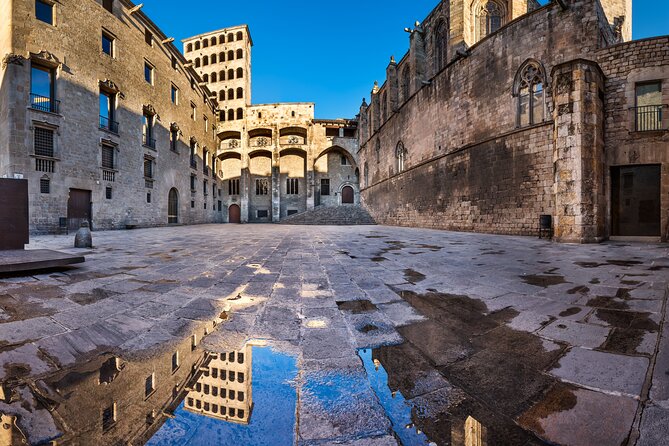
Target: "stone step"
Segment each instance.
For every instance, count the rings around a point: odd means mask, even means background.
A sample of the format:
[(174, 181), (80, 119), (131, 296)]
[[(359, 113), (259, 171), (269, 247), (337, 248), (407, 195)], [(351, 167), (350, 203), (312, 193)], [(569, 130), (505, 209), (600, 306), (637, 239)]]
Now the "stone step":
[(280, 224), (299, 225), (375, 225), (376, 223), (366, 210), (359, 206), (347, 205), (348, 206), (319, 207), (299, 214), (295, 214), (282, 220)]

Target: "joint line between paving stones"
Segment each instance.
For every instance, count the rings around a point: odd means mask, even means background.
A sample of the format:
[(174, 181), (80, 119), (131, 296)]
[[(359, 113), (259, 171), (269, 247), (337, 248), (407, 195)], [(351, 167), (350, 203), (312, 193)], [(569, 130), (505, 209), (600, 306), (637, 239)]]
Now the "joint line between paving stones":
[(632, 446), (636, 444), (640, 437), (641, 423), (645, 409), (650, 399), (650, 390), (652, 386), (653, 377), (659, 352), (663, 337), (665, 323), (666, 323), (667, 302), (669, 298), (669, 285), (666, 285), (661, 314), (661, 318), (658, 330), (658, 336), (653, 354), (650, 359), (650, 363), (646, 375), (643, 386), (639, 404), (635, 418), (630, 430), (627, 445)]

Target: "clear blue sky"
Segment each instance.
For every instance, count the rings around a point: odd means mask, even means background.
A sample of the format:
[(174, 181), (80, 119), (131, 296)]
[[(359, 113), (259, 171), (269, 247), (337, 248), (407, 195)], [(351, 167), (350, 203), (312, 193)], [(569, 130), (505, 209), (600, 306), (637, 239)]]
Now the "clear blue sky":
[[(303, 101), (316, 103), (316, 116), (320, 118), (352, 117), (356, 115), (362, 98), (368, 97), (374, 80), (383, 81), (390, 54), (400, 58), (408, 48), (408, 36), (402, 29), (417, 20), (422, 20), (439, 0), (386, 0), (382, 1), (342, 0), (335, 2), (296, 0), (281, 2), (274, 0), (188, 0), (141, 0), (145, 5), (144, 10), (164, 32), (178, 40), (212, 30), (245, 23), (249, 25), (254, 42), (253, 55), (252, 99), (254, 103)], [(634, 38), (669, 34), (669, 0), (634, 0)]]

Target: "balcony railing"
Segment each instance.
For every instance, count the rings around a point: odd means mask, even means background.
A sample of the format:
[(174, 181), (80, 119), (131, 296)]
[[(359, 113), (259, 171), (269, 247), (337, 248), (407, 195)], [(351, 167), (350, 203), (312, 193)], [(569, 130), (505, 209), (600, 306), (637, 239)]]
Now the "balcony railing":
[(632, 107), (635, 115), (635, 130), (638, 132), (653, 131), (664, 130), (662, 121), (663, 117), (663, 109), (668, 105), (652, 105), (648, 106)]
[(118, 122), (111, 120), (109, 117), (101, 116), (99, 118), (99, 128), (105, 130), (118, 134), (119, 129), (119, 125)]
[(36, 163), (36, 171), (40, 172), (53, 173), (54, 173), (55, 169), (55, 161), (53, 160), (38, 158), (35, 159)]
[(60, 101), (55, 100), (49, 97), (46, 97), (31, 93), (30, 95), (31, 103), (31, 108), (37, 110), (53, 113), (59, 113), (59, 109)]
[(102, 177), (103, 181), (111, 182), (115, 182), (115, 171), (111, 170), (108, 170), (103, 168), (102, 173)]
[(156, 140), (148, 135), (144, 134), (143, 137), (143, 145), (150, 148), (155, 150), (156, 146)]

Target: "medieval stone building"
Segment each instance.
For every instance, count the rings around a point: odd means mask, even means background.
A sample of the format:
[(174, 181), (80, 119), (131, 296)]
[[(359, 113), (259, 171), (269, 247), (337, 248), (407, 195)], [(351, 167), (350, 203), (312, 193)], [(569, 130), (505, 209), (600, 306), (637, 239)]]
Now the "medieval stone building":
[(666, 240), (669, 236), (669, 121), (666, 111), (669, 95), (669, 37), (631, 41), (631, 0), (560, 0), (543, 5), (522, 0), (441, 1), (424, 21), (410, 30), (410, 50), (398, 61), (390, 60), (384, 85), (374, 87), (369, 105), (364, 100), (360, 112), (360, 164), (362, 168), (362, 201), (379, 223), (522, 235), (537, 234), (540, 215), (552, 215), (558, 241), (593, 242), (617, 236), (647, 237)]
[(356, 121), (315, 121), (313, 104), (275, 104), (251, 106), (251, 38), (245, 25), (188, 39), (187, 60), (168, 37), (132, 2), (125, 0), (17, 0), (0, 4), (0, 58), (0, 177), (29, 179), (31, 232), (48, 232), (76, 228), (86, 219), (96, 229), (224, 222), (271, 221), (324, 204), (346, 204), (358, 200)]

